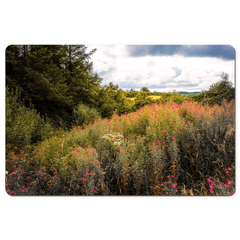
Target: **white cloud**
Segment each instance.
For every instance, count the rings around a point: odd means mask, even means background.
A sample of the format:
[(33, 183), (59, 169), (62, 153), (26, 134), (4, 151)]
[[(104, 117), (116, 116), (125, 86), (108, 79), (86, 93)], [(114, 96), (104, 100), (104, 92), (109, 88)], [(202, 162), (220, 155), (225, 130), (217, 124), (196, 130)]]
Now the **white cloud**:
[[(229, 74), (229, 79), (234, 82), (234, 60), (230, 61), (223, 60), (219, 58), (203, 57), (184, 57), (180, 55), (166, 56), (150, 56), (136, 57), (130, 56), (130, 49), (125, 45), (86, 45), (90, 49), (97, 48), (96, 53), (92, 55), (91, 60), (93, 63), (94, 71), (99, 74), (103, 71), (107, 72), (102, 76), (103, 80), (102, 85), (112, 82), (126, 89), (134, 87), (136, 89), (140, 88), (144, 86), (151, 88), (151, 86), (158, 91), (170, 91), (175, 89), (178, 91), (186, 90), (187, 91), (194, 91), (207, 90), (211, 85), (219, 80), (223, 71)], [(176, 69), (181, 73), (177, 77)], [(156, 87), (165, 87), (157, 90)]]

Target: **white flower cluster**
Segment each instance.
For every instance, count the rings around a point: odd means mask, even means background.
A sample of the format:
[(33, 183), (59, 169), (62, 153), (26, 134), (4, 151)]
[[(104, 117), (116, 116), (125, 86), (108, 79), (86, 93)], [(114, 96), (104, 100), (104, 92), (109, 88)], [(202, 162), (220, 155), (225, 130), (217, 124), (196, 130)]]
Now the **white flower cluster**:
[(113, 145), (118, 145), (118, 147), (121, 143), (121, 139), (124, 137), (119, 133), (115, 134), (106, 134), (101, 138), (109, 140), (111, 142), (113, 142)]

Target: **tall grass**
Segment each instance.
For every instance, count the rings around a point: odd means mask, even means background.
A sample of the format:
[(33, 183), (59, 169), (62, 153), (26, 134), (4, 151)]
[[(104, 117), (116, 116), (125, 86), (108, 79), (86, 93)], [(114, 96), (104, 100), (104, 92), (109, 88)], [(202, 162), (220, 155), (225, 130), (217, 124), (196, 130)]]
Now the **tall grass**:
[[(135, 112), (119, 116), (115, 113), (110, 120), (98, 118), (83, 129), (76, 127), (60, 136), (56, 136), (43, 142), (22, 162), (23, 156), (16, 156), (18, 160), (15, 170), (10, 170), (6, 178), (7, 190), (10, 194), (18, 194), (91, 195), (230, 195), (234, 193), (235, 169), (235, 102), (223, 102), (221, 106), (216, 105), (210, 106), (206, 104), (202, 105), (187, 100), (180, 103), (171, 102), (147, 105)], [(20, 184), (21, 179), (26, 189), (22, 188)]]

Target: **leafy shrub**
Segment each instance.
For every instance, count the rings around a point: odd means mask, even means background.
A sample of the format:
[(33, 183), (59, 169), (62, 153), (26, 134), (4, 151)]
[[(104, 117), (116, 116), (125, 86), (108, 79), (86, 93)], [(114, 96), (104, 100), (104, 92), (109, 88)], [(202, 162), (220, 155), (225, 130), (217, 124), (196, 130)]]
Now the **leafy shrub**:
[(79, 104), (74, 110), (73, 115), (74, 113), (74, 125), (77, 126), (87, 125), (92, 122), (94, 122), (95, 119), (100, 116), (100, 115), (96, 109), (95, 108), (91, 108), (88, 106), (83, 104)]
[(16, 93), (10, 92), (8, 88), (6, 88), (6, 144), (10, 144), (19, 148), (23, 148), (28, 145), (44, 140), (52, 135), (50, 134), (55, 130), (48, 120), (48, 118), (46, 123), (43, 118), (38, 114), (36, 110), (32, 108), (27, 108), (19, 102), (19, 94), (17, 90)]
[(229, 81), (229, 75), (225, 73), (222, 73), (221, 78), (221, 80), (214, 84), (210, 86), (209, 90), (207, 91), (203, 91), (202, 93), (194, 95), (191, 97), (194, 101), (203, 102), (207, 102), (212, 105), (217, 104), (219, 105), (225, 99), (229, 102), (233, 99), (235, 99), (235, 88), (231, 85), (233, 85), (232, 82)]
[(186, 100), (185, 97), (181, 96), (183, 95), (172, 94), (170, 98), (170, 102), (175, 102), (173, 103), (181, 104)]
[(136, 96), (134, 100), (135, 101), (134, 108), (137, 109), (141, 108), (143, 105), (148, 104), (152, 102), (151, 98), (147, 95), (149, 94), (145, 92), (139, 92)]

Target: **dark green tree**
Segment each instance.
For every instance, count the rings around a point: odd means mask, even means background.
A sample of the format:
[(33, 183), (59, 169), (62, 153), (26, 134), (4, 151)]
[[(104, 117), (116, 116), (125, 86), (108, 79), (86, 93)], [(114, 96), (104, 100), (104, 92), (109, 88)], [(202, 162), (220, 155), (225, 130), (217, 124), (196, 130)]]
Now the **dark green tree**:
[(207, 91), (203, 91), (202, 93), (198, 94), (192, 96), (193, 100), (201, 102), (208, 102), (211, 104), (221, 104), (224, 98), (225, 99), (228, 101), (235, 99), (235, 89), (231, 81), (229, 81), (229, 76), (228, 74), (223, 72), (221, 76), (221, 80), (214, 84), (210, 86), (209, 90)]
[(147, 87), (143, 87), (139, 90), (142, 92), (146, 92), (150, 93), (150, 91)]
[(97, 107), (103, 118), (104, 117), (111, 117), (111, 116), (116, 108), (117, 108), (117, 104), (115, 100), (115, 97), (117, 93), (118, 85), (114, 85), (111, 81), (109, 84), (110, 85), (106, 85), (102, 87), (101, 87), (98, 93)]
[(83, 45), (66, 45), (64, 46), (66, 53), (65, 66), (65, 75), (69, 87), (68, 90), (68, 94), (72, 96), (74, 101), (74, 106), (80, 102), (91, 106), (95, 106), (95, 102), (97, 97), (97, 92), (100, 86), (101, 79), (99, 78), (97, 74), (93, 73), (93, 69), (92, 64), (89, 60), (90, 60), (91, 55), (95, 53), (96, 49), (93, 50), (88, 53), (86, 52), (87, 48)]
[(56, 123), (62, 121), (69, 125), (72, 120), (72, 113), (75, 106), (82, 103), (94, 106), (97, 98), (101, 80), (98, 75), (93, 73), (92, 68), (92, 64), (89, 60), (91, 55), (97, 50), (94, 50), (89, 53), (85, 52), (87, 48), (83, 45), (76, 46), (64, 45), (23, 45), (19, 46), (11, 45), (6, 50), (6, 84), (12, 91), (16, 88), (20, 90), (22, 99), (27, 107), (32, 103), (41, 115), (46, 115), (53, 119)]

